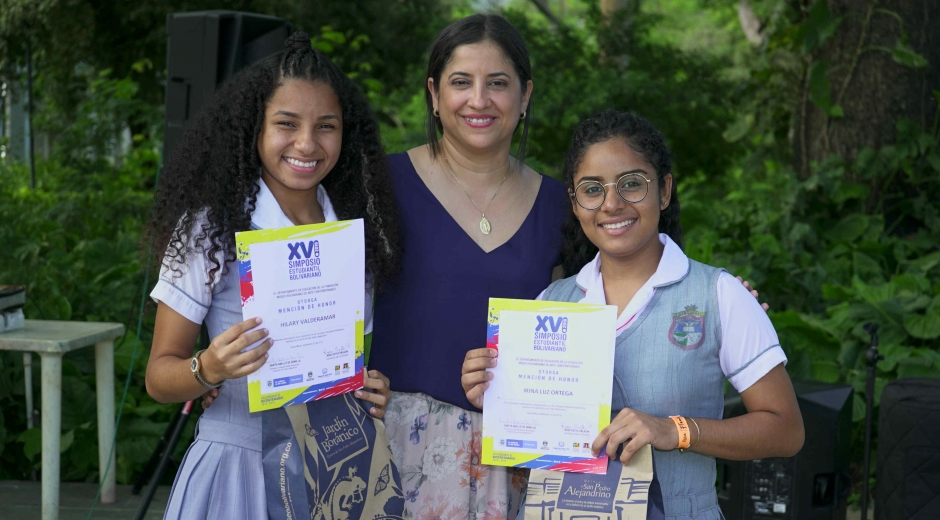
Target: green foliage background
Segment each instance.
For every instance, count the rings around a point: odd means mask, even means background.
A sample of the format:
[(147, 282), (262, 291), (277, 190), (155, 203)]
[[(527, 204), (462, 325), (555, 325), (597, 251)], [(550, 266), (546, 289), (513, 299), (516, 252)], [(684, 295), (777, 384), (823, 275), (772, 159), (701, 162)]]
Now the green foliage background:
[[(628, 19), (604, 20), (595, 1), (553, 1), (563, 23), (553, 26), (526, 1), (506, 1), (501, 12), (523, 32), (531, 50), (535, 74), (529, 165), (556, 177), (574, 125), (601, 108), (614, 107), (643, 114), (665, 133), (674, 152), (689, 256), (748, 277), (759, 288), (788, 355), (791, 378), (850, 383), (855, 387), (853, 453), (860, 462), (867, 320), (880, 322), (883, 361), (878, 370), (876, 403), (885, 384), (898, 377), (937, 376), (940, 370), (940, 205), (940, 145), (936, 120), (927, 129), (906, 120), (897, 121), (897, 141), (878, 149), (865, 148), (856, 158), (829, 157), (801, 178), (792, 168), (791, 126), (799, 83), (806, 72), (812, 101), (833, 117), (842, 116), (826, 78), (825, 63), (813, 59), (814, 51), (840, 28), (821, 1), (802, 13), (780, 0), (751, 2), (765, 23), (766, 44), (754, 49), (745, 41), (731, 0), (673, 0), (646, 3)], [(28, 285), (28, 318), (119, 321), (130, 331), (116, 346), (117, 380), (122, 382), (130, 369), (145, 266), (138, 241), (147, 216), (159, 158), (164, 70), (161, 17), (168, 12), (206, 8), (198, 2), (148, 2), (129, 13), (113, 9), (109, 16), (138, 32), (141, 17), (152, 20), (137, 50), (120, 45), (115, 57), (97, 47), (95, 34), (53, 16), (65, 3), (45, 1), (20, 5), (1, 18), (0, 70), (7, 80), (22, 75), (22, 36), (12, 29), (30, 18), (38, 29), (74, 35), (80, 44), (59, 56), (54, 38), (37, 50), (38, 130), (54, 135), (51, 157), (37, 164), (38, 189), (30, 191), (27, 167), (9, 160), (0, 163), (0, 282)], [(333, 56), (367, 93), (379, 117), (389, 153), (423, 144), (424, 49), (447, 22), (475, 10), (471, 3), (401, 0), (394, 2), (241, 2), (227, 7), (284, 16), (314, 35), (314, 45)], [(93, 481), (97, 478), (93, 358), (90, 350), (65, 357), (63, 387), (63, 479)], [(128, 483), (135, 479), (178, 405), (158, 405), (146, 395), (143, 382), (153, 317), (148, 308), (118, 435), (118, 481)], [(39, 430), (25, 430), (22, 356), (0, 352), (0, 479), (25, 479), (39, 464)], [(884, 50), (904, 66), (924, 67), (923, 59), (900, 41), (896, 48)], [(177, 461), (192, 435), (192, 420), (176, 455)], [(125, 152), (113, 153), (126, 134), (132, 136)]]

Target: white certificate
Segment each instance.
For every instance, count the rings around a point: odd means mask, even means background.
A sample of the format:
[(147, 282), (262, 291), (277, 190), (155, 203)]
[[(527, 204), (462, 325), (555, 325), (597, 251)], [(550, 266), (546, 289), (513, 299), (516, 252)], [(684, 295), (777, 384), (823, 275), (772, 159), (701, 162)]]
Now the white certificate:
[(235, 233), (243, 318), (262, 317), (261, 327), (268, 329), (274, 341), (266, 364), (248, 376), (249, 409), (253, 412), (277, 408), (342, 394), (362, 387), (364, 367), (363, 331), (364, 327), (364, 236), (362, 219), (266, 230)]
[(610, 421), (615, 339), (616, 306), (503, 299), (490, 299), (487, 347), (499, 349), (498, 366), (491, 370), (494, 376), (484, 398), (482, 460), (484, 464), (533, 468), (582, 473), (606, 473), (606, 456), (591, 457), (591, 443)]

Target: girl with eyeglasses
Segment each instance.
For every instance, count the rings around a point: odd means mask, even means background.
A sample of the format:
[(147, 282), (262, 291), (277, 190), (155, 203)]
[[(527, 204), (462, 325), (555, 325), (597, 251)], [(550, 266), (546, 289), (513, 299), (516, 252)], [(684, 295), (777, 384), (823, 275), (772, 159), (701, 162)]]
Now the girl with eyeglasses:
[[(563, 171), (573, 209), (564, 234), (566, 261), (580, 266), (576, 275), (552, 283), (538, 298), (544, 300), (617, 305), (618, 313), (611, 424), (592, 442), (593, 454), (605, 453), (613, 459), (622, 445), (621, 461), (626, 464), (639, 447), (652, 444), (655, 473), (661, 487), (666, 518), (712, 520), (723, 519), (715, 492), (716, 457), (738, 460), (794, 456), (803, 445), (804, 427), (793, 389), (785, 368), (786, 358), (770, 320), (752, 295), (726, 271), (691, 260), (682, 252), (678, 201), (669, 152), (660, 133), (641, 117), (609, 109), (581, 123), (573, 137)], [(497, 364), (496, 350), (478, 349), (469, 353), (463, 367), (462, 384), (469, 402), (482, 409), (491, 374), (484, 370)], [(722, 421), (725, 380), (739, 391), (749, 413)]]

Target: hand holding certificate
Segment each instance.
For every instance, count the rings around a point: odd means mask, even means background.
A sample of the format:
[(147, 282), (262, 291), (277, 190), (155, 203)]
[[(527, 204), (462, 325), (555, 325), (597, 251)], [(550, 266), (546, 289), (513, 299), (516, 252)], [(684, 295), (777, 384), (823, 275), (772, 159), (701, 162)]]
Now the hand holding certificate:
[(590, 444), (610, 422), (615, 336), (616, 306), (501, 299), (490, 299), (487, 347), (499, 350), (499, 364), (490, 370), (494, 375), (486, 394), (483, 418), (483, 464), (535, 468), (584, 473), (606, 473), (607, 462), (606, 456), (592, 457)]
[(267, 362), (248, 377), (249, 407), (251, 413), (338, 395), (363, 387), (364, 355), (364, 240), (362, 219), (237, 233), (236, 240), (243, 316), (260, 316), (274, 341)]

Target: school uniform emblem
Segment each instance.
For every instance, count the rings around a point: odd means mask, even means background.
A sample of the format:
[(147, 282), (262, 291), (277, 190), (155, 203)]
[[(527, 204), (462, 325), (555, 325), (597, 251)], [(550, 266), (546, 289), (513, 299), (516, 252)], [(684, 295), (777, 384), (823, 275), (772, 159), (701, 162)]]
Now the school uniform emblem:
[(696, 349), (700, 347), (704, 341), (705, 337), (704, 330), (704, 324), (706, 313), (697, 310), (697, 306), (693, 305), (687, 305), (683, 311), (677, 313), (673, 313), (673, 320), (669, 332), (669, 339), (671, 343), (683, 350), (687, 351)]

